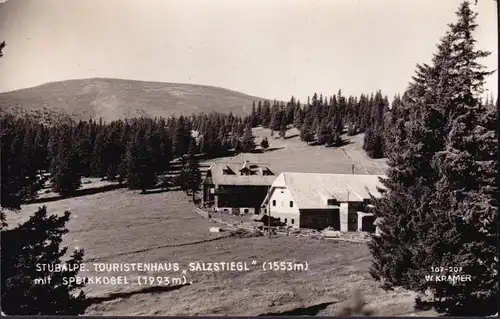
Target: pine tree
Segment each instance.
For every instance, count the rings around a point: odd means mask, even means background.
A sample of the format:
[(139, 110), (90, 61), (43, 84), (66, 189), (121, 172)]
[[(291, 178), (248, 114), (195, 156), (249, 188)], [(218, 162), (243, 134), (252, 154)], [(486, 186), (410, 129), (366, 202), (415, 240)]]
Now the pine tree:
[[(406, 123), (397, 123), (399, 131), (392, 135), (396, 145), (388, 147), (390, 169), (387, 178), (382, 181), (385, 187), (382, 198), (375, 200), (375, 213), (383, 220), (381, 226), (382, 236), (374, 238), (370, 245), (374, 261), (371, 272), (375, 279), (384, 281), (387, 288), (400, 286), (422, 293), (431, 293), (430, 301), (437, 310), (454, 315), (484, 315), (496, 313), (498, 290), (496, 250), (498, 215), (496, 195), (497, 189), (495, 174), (498, 169), (496, 139), (494, 127), (497, 114), (488, 114), (478, 99), (485, 76), (489, 74), (476, 60), (488, 56), (486, 52), (475, 50), (472, 34), (476, 27), (475, 16), (467, 2), (463, 2), (458, 11), (458, 22), (450, 25), (450, 29), (439, 45), (431, 65), (418, 66), (417, 75), (403, 100), (404, 108), (410, 110)], [(431, 267), (446, 268), (451, 265), (462, 268), (462, 273), (439, 273), (447, 275), (470, 274), (472, 282), (424, 281)]]
[[(1, 194), (0, 198), (2, 207), (9, 209), (16, 210), (20, 209), (20, 206), (23, 201), (34, 198), (39, 187), (33, 179), (27, 174), (28, 168), (26, 164), (31, 165), (31, 163), (27, 163), (18, 157), (23, 153), (23, 141), (24, 139), (22, 122), (18, 121), (12, 116), (6, 116), (1, 119), (0, 127), (1, 139), (0, 137), (1, 151), (1, 172), (0, 176), (1, 186)], [(4, 216), (2, 211), (1, 218), (3, 221)]]
[(256, 127), (259, 123), (259, 121), (256, 106), (255, 101), (253, 101), (251, 114), (250, 115), (250, 122), (252, 127)]
[[(60, 281), (64, 277), (74, 277), (79, 271), (51, 272), (47, 271), (41, 272), (36, 269), (36, 264), (61, 264), (61, 258), (68, 250), (59, 248), (63, 234), (68, 232), (64, 227), (69, 218), (69, 211), (62, 217), (52, 216), (47, 219), (45, 207), (40, 208), (38, 212), (26, 222), (12, 229), (6, 230), (7, 224), (5, 220), (4, 209), (11, 210), (18, 210), (22, 201), (37, 191), (32, 188), (36, 181), (25, 179), (19, 166), (14, 166), (13, 159), (16, 153), (11, 153), (11, 144), (15, 138), (15, 125), (13, 117), (8, 116), (0, 121), (2, 159), (1, 164), (1, 209), (0, 215), (1, 270), (0, 275), (1, 287), (2, 315), (76, 315), (83, 314), (88, 304), (82, 291), (77, 297), (73, 293), (85, 285), (79, 284), (65, 285)], [(83, 250), (75, 251), (71, 259), (67, 260), (66, 264), (81, 264), (83, 260)], [(46, 277), (52, 278), (50, 283), (36, 284), (33, 279)], [(2, 57), (2, 49), (6, 46), (4, 41), (0, 45), (0, 57)]]
[(271, 117), (270, 126), (269, 128), (273, 131), (279, 131), (280, 129), (281, 124), (282, 120), (282, 112), (277, 105), (276, 105), (272, 107), (271, 112)]
[(192, 197), (193, 202), (196, 202), (196, 194), (199, 192), (202, 180), (199, 161), (196, 157), (196, 143), (194, 139), (192, 139), (188, 158), (182, 168), (181, 175), (182, 175), (181, 179), (183, 184), (183, 188), (189, 196), (189, 193)]
[[(1, 269), (1, 283), (2, 311), (9, 315), (82, 315), (88, 305), (84, 292), (80, 290), (85, 286), (85, 283), (64, 283), (63, 278), (76, 277), (79, 271), (75, 266), (83, 263), (83, 250), (75, 250), (71, 257), (63, 262), (62, 258), (67, 252), (67, 247), (61, 248), (62, 237), (68, 232), (66, 225), (69, 220), (70, 214), (67, 210), (63, 216), (48, 216), (46, 206), (39, 209), (27, 222), (12, 229), (2, 230), (1, 235), (2, 248)], [(40, 268), (39, 265), (67, 265), (69, 269), (59, 272)], [(39, 283), (35, 282), (38, 279), (46, 280)]]
[(434, 220), (439, 224), (435, 232), (440, 232), (444, 241), (438, 249), (444, 246), (448, 249), (441, 257), (441, 262), (463, 266), (464, 272), (474, 275), (472, 282), (453, 285), (448, 283), (437, 283), (431, 287), (435, 293), (435, 297), (442, 300), (437, 306), (439, 310), (448, 312), (455, 315), (476, 315), (479, 309), (472, 311), (471, 307), (480, 307), (481, 315), (490, 315), (497, 312), (498, 290), (498, 281), (494, 277), (498, 273), (496, 245), (497, 241), (498, 211), (497, 195), (498, 189), (496, 174), (498, 168), (495, 130), (497, 114), (488, 114), (487, 109), (480, 103), (479, 96), (483, 92), (484, 78), (491, 73), (476, 61), (489, 55), (490, 53), (475, 49), (475, 40), (472, 35), (477, 26), (475, 19), (477, 15), (471, 9), (469, 3), (463, 2), (457, 12), (459, 19), (457, 23), (451, 25), (450, 35), (453, 41), (451, 59), (447, 62), (448, 72), (443, 72), (442, 77), (449, 86), (449, 98), (445, 99), (446, 129), (443, 149), (435, 154), (434, 161), (439, 179), (435, 187), (441, 191), (433, 195), (432, 205), (434, 210), (447, 213), (436, 215)]
[(74, 194), (81, 186), (81, 174), (80, 157), (77, 149), (73, 148), (71, 135), (72, 128), (68, 126), (64, 125), (61, 130), (57, 144), (57, 152), (52, 160), (51, 166), (52, 184), (52, 190), (64, 196), (69, 196)]
[(268, 128), (270, 124), (271, 120), (271, 112), (270, 103), (267, 99), (265, 102), (264, 100), (262, 111), (262, 125), (264, 128)]
[(298, 129), (300, 129), (302, 124), (303, 118), (303, 112), (301, 108), (300, 101), (298, 101), (295, 107), (294, 114), (293, 118), (294, 118), (293, 122), (293, 126)]
[(265, 152), (269, 147), (269, 143), (267, 137), (264, 137), (261, 142), (260, 145), (262, 149), (264, 149)]
[(317, 142), (321, 145), (326, 144), (327, 144), (328, 147), (331, 141), (332, 142), (333, 141), (329, 138), (330, 136), (328, 126), (327, 119), (323, 119), (320, 123), (320, 125), (317, 132), (316, 137)]
[(249, 152), (253, 151), (256, 147), (255, 142), (255, 138), (252, 132), (252, 131), (251, 127), (247, 127), (247, 128), (242, 138), (241, 142), (241, 146), (242, 152)]
[(140, 189), (143, 194), (147, 190), (155, 186), (157, 182), (157, 176), (154, 167), (154, 159), (149, 144), (149, 138), (142, 133), (138, 131), (130, 141), (127, 147), (126, 155), (127, 181), (127, 185), (129, 189)]
[(284, 138), (286, 137), (287, 125), (287, 119), (285, 115), (286, 114), (282, 114), (281, 125), (280, 123), (279, 132), (280, 137)]
[(315, 132), (312, 131), (313, 121), (314, 121), (312, 112), (308, 111), (310, 110), (308, 109), (305, 117), (304, 122), (300, 131), (300, 139), (305, 142), (309, 143), (314, 141), (314, 136)]
[(6, 45), (5, 41), (2, 41), (0, 44), (0, 58), (3, 57), (3, 49), (4, 49)]

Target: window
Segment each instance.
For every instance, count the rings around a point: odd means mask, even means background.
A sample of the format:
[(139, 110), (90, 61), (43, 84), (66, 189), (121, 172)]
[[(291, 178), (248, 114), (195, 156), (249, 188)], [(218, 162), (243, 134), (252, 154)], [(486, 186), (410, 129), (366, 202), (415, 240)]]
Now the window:
[(265, 207), (264, 212), (267, 213), (267, 208), (266, 209)]
[(249, 211), (246, 207), (244, 210), (244, 213), (248, 213)]
[(293, 207), (293, 201), (290, 201), (290, 207)]
[(272, 203), (273, 206), (276, 206), (276, 200), (273, 200)]
[(287, 218), (286, 219), (285, 217), (284, 222), (287, 223)]
[(294, 219), (291, 219), (291, 224), (294, 224)]
[(338, 202), (334, 199), (328, 199), (327, 201), (327, 205), (330, 206), (338, 205)]

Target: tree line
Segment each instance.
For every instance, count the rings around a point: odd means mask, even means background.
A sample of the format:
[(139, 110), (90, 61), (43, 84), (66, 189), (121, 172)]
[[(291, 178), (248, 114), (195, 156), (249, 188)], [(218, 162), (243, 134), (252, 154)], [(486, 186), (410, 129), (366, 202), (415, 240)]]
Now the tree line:
[[(388, 109), (388, 100), (379, 92), (370, 96), (362, 94), (359, 100), (353, 97), (344, 98), (340, 92), (328, 99), (316, 94), (304, 106), (292, 97), (289, 102), (267, 101), (254, 103), (250, 115), (244, 117), (217, 113), (167, 118), (139, 118), (107, 122), (93, 120), (76, 122), (71, 120), (55, 125), (43, 124), (32, 118), (22, 118), (6, 115), (0, 118), (2, 134), (1, 148), (2, 152), (2, 202), (4, 206), (19, 206), (22, 201), (33, 199), (46, 181), (50, 178), (53, 191), (65, 196), (73, 195), (81, 186), (81, 177), (97, 177), (126, 184), (130, 189), (148, 190), (159, 185), (159, 177), (167, 173), (173, 160), (179, 159), (184, 170), (196, 170), (195, 155), (200, 154), (208, 158), (221, 157), (232, 151), (237, 153), (253, 151), (256, 147), (252, 128), (261, 125), (284, 138), (289, 125), (299, 128), (301, 139), (309, 143), (314, 142), (328, 146), (342, 146), (342, 134), (347, 126), (347, 136), (365, 132), (364, 149), (373, 157), (383, 157), (384, 114)], [(177, 182), (186, 189), (196, 192), (196, 186), (182, 179), (190, 174), (183, 173)], [(270, 146), (266, 138), (260, 145), (264, 149)]]
[(352, 96), (345, 97), (339, 89), (337, 94), (328, 97), (315, 93), (303, 104), (293, 96), (288, 103), (275, 101), (260, 101), (253, 105), (249, 121), (253, 127), (260, 125), (271, 130), (273, 136), (276, 131), (277, 137), (285, 138), (289, 127), (293, 126), (299, 130), (301, 140), (309, 144), (331, 146), (343, 146), (346, 142), (342, 135), (352, 136), (361, 133), (365, 133), (363, 148), (371, 158), (383, 158), (383, 149), (384, 115), (389, 109), (389, 102), (387, 96), (383, 96), (381, 91), (369, 94), (361, 94), (359, 98)]

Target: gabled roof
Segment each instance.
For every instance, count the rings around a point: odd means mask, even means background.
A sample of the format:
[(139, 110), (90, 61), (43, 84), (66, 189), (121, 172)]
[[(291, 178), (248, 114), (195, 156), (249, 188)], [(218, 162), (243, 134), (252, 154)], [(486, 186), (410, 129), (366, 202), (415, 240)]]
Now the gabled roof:
[[(276, 178), (276, 176), (268, 166), (264, 164), (246, 162), (214, 162), (209, 168), (211, 174), (210, 178), (206, 178), (203, 183), (204, 184), (228, 185), (249, 186), (270, 186)], [(224, 171), (228, 169), (233, 173), (229, 174), (225, 174)], [(251, 175), (244, 175), (246, 171), (251, 171)], [(273, 175), (264, 175), (264, 172), (269, 172)]]
[(302, 173), (284, 172), (276, 179), (277, 181), (276, 186), (284, 186), (279, 184), (283, 184), (290, 192), (296, 202), (298, 209), (307, 209), (328, 208), (325, 198), (327, 196), (340, 202), (361, 202), (366, 199), (370, 199), (370, 193), (376, 197), (381, 196), (376, 187), (382, 187), (379, 179), (382, 175), (335, 174), (313, 173)]

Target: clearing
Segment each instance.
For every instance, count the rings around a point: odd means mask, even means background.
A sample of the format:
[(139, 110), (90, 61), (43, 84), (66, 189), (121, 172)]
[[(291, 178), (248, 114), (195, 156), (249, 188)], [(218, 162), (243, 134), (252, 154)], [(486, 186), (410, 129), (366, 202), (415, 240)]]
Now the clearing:
[[(41, 205), (46, 205), (50, 214), (61, 214), (66, 210), (73, 212), (68, 226), (70, 231), (63, 240), (67, 246), (85, 248), (85, 257), (88, 268), (94, 263), (179, 263), (182, 270), (187, 268), (189, 262), (211, 262), (234, 261), (247, 262), (251, 271), (239, 272), (187, 272), (186, 276), (191, 285), (167, 287), (158, 285), (140, 286), (134, 279), (139, 275), (181, 277), (181, 272), (162, 273), (158, 272), (144, 273), (132, 272), (96, 273), (92, 270), (79, 275), (83, 276), (127, 276), (129, 284), (106, 285), (90, 284), (86, 290), (92, 304), (87, 310), (87, 315), (239, 315), (294, 314), (333, 315), (347, 302), (354, 288), (360, 289), (368, 303), (368, 307), (374, 309), (377, 315), (407, 315), (413, 312), (413, 294), (405, 291), (385, 292), (370, 277), (368, 270), (372, 259), (365, 244), (361, 244), (285, 236), (277, 237), (224, 237), (226, 233), (209, 233), (209, 227), (220, 226), (198, 215), (186, 194), (177, 191), (155, 192), (144, 195), (125, 189), (106, 189), (89, 192), (92, 187), (106, 187), (105, 183), (85, 178), (86, 195), (67, 199), (42, 199), (43, 203), (25, 204), (19, 214), (7, 214), (10, 227), (26, 220)], [(276, 171), (292, 170), (324, 172), (350, 172), (351, 164), (349, 157), (356, 160), (358, 172), (380, 173), (383, 162), (367, 160), (356, 142), (340, 148), (309, 147), (295, 137), (284, 140), (270, 138), (271, 148), (281, 148), (267, 153), (244, 155), (245, 159), (267, 162)], [(277, 272), (266, 273), (252, 263), (255, 259), (259, 264), (265, 261), (308, 262), (309, 271)], [(261, 137), (270, 133), (263, 129), (256, 129), (256, 135)]]
[[(363, 142), (364, 134), (359, 134), (355, 136), (342, 136), (348, 142), (346, 145), (339, 147), (311, 146), (300, 140), (299, 136), (299, 132), (296, 128), (292, 128), (287, 131), (287, 135), (286, 139), (271, 137), (271, 130), (259, 127), (253, 129), (256, 144), (259, 145), (264, 136), (268, 138), (269, 146), (268, 150), (264, 152), (258, 147), (254, 153), (246, 153), (215, 159), (217, 161), (241, 162), (245, 160), (267, 164), (277, 175), (283, 171), (317, 173), (326, 173), (349, 174), (352, 172), (352, 163), (355, 167), (354, 174), (370, 174), (381, 175), (385, 174), (386, 164), (385, 159), (370, 159), (362, 148)], [(206, 162), (208, 164), (214, 160), (210, 160)]]

